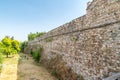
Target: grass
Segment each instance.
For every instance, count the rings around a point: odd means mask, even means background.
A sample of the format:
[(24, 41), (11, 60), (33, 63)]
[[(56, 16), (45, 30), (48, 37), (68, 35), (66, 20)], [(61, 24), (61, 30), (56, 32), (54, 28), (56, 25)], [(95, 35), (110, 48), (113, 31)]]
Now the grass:
[(0, 53), (0, 73), (1, 73), (3, 60), (4, 60), (2, 53)]
[(19, 55), (15, 55), (14, 57), (9, 58), (5, 58), (4, 61), (5, 63), (10, 64), (17, 64), (18, 62)]

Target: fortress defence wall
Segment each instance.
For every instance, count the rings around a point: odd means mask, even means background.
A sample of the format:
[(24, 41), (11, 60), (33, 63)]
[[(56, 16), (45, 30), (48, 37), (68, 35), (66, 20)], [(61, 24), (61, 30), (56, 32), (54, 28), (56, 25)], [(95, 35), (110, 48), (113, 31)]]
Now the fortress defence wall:
[(61, 80), (101, 80), (104, 78), (109, 77), (111, 73), (119, 73), (120, 71), (120, 0), (92, 0), (94, 1), (88, 3), (87, 12), (87, 14), (83, 16), (73, 20), (72, 21), (61, 26), (48, 32), (48, 33), (41, 37), (37, 38), (34, 40), (29, 42), (27, 47), (25, 50), (26, 53), (28, 53), (32, 50), (35, 50), (41, 46), (43, 46), (43, 50), (41, 62), (46, 66), (53, 71), (54, 74)]

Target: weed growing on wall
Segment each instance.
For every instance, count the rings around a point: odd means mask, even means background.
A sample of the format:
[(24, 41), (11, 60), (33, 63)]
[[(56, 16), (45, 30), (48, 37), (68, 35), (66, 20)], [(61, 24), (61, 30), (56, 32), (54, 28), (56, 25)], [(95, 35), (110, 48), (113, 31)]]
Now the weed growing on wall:
[(50, 42), (53, 41), (53, 38), (51, 37), (45, 39), (46, 42)]
[(77, 41), (78, 40), (77, 36), (72, 36), (71, 39), (73, 41)]

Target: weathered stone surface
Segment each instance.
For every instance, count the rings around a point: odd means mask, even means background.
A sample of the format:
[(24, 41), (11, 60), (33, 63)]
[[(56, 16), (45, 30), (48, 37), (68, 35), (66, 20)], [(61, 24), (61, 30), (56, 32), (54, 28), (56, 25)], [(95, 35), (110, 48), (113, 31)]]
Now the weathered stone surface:
[[(62, 80), (82, 80), (84, 77), (84, 80), (101, 80), (104, 78), (109, 77), (109, 73), (114, 72), (120, 72), (120, 1), (118, 0), (93, 0), (92, 2), (88, 4), (87, 10), (87, 14), (61, 26), (55, 29), (50, 31), (45, 35), (34, 40), (29, 42), (27, 47), (25, 51), (29, 53), (31, 49), (36, 50), (42, 45), (44, 50), (43, 49), (42, 58), (43, 64), (44, 64), (53, 71), (56, 70), (57, 76)], [(47, 41), (45, 40), (52, 37), (52, 41)], [(60, 59), (55, 59), (59, 57), (60, 55)]]
[(120, 73), (116, 73), (118, 74), (115, 74), (107, 78), (103, 79), (104, 80), (120, 80)]

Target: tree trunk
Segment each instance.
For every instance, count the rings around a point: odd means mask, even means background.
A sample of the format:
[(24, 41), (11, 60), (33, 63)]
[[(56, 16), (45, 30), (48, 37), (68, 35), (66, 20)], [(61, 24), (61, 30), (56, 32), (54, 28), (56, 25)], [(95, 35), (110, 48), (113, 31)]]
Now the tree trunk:
[(8, 52), (6, 56), (8, 59)]

